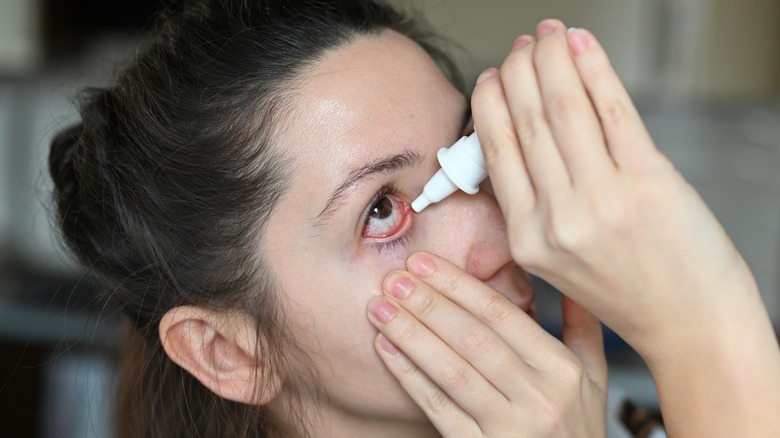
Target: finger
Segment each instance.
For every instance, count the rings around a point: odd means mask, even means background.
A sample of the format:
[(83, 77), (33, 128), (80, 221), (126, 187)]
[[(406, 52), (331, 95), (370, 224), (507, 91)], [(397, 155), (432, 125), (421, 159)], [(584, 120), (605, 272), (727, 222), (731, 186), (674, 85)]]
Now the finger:
[(607, 363), (604, 351), (603, 336), (601, 322), (584, 308), (574, 301), (564, 295), (562, 300), (563, 328), (562, 338), (565, 345), (576, 355), (591, 378), (601, 389), (606, 390), (607, 386)]
[(479, 428), (474, 419), (461, 408), (402, 352), (388, 339), (380, 333), (376, 336), (374, 345), (378, 354), (390, 371), (409, 395), (423, 411), (442, 436), (477, 436)]
[(551, 194), (566, 193), (571, 184), (568, 172), (553, 139), (548, 125), (545, 119), (537, 77), (533, 64), (533, 53), (536, 42), (530, 38), (526, 44), (518, 44), (519, 38), (500, 68), (500, 75), (512, 121), (531, 180), (539, 200), (547, 200)]
[[(369, 302), (369, 320), (443, 391), (452, 399), (452, 403), (456, 404), (472, 416), (476, 413), (485, 416), (486, 407), (497, 408), (507, 399), (494, 387), (470, 364), (434, 333), (425, 326), (414, 316), (387, 297), (376, 297)], [(433, 400), (436, 404), (428, 407), (434, 415), (436, 409), (448, 408), (449, 401)]]
[(653, 153), (656, 149), (628, 93), (612, 68), (605, 52), (594, 36), (586, 29), (576, 29), (568, 36), (576, 67), (598, 115), (605, 136), (608, 149), (618, 167), (647, 160), (648, 154)]
[(483, 152), (493, 191), (507, 223), (516, 223), (513, 219), (521, 217), (533, 208), (535, 201), (535, 193), (512, 122), (501, 81), (495, 69), (488, 69), (480, 76), (472, 95), (472, 109), (475, 125), (478, 129), (478, 135)]
[(487, 325), (521, 358), (523, 362), (536, 369), (547, 369), (555, 365), (558, 356), (554, 353), (569, 354), (564, 346), (542, 328), (516, 304), (472, 276), (467, 274), (449, 261), (429, 253), (416, 253), (407, 260), (407, 269), (431, 287)]
[(558, 149), (571, 175), (573, 184), (588, 183), (601, 178), (610, 170), (614, 169), (614, 165), (609, 155), (598, 119), (584, 87), (571, 55), (565, 26), (559, 20), (544, 20), (537, 27), (538, 39), (533, 58), (545, 113)]
[[(517, 352), (510, 347), (493, 329), (463, 308), (454, 303), (423, 281), (412, 276), (408, 272), (399, 271), (391, 273), (386, 277), (383, 288), (386, 294), (393, 296), (399, 304), (449, 346), (475, 369), (493, 386), (493, 390), (512, 400), (519, 399), (527, 383), (518, 376), (531, 371)], [(483, 402), (465, 408), (483, 425), (485, 419), (495, 413), (495, 405), (486, 410)], [(523, 314), (522, 310), (508, 303), (507, 308), (516, 313)], [(480, 282), (478, 288), (491, 289)], [(491, 290), (493, 294), (503, 298), (499, 293)]]

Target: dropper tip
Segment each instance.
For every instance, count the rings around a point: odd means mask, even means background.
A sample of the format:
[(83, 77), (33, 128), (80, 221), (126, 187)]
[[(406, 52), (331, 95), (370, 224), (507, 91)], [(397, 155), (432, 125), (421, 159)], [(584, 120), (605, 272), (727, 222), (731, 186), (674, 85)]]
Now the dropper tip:
[(429, 205), (431, 204), (431, 200), (423, 193), (412, 202), (411, 206), (413, 210), (417, 213), (419, 213)]

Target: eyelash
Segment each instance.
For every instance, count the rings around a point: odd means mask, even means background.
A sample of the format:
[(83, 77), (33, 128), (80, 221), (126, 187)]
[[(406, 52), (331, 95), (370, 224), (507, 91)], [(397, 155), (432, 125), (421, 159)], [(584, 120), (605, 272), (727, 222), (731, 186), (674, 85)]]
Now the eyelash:
[[(384, 184), (369, 202), (364, 212), (363, 233), (368, 228), (370, 219), (369, 214), (372, 207), (384, 197), (387, 196), (398, 196), (400, 192), (397, 187), (391, 184)], [(370, 245), (374, 247), (380, 253), (393, 251), (405, 245), (412, 235), (412, 227), (410, 227), (402, 235), (395, 239), (389, 241), (379, 242), (371, 242)]]
[(412, 233), (411, 229), (409, 229), (401, 236), (396, 239), (390, 241), (382, 242), (370, 243), (380, 254), (387, 252), (391, 252), (399, 248), (404, 247), (410, 238)]

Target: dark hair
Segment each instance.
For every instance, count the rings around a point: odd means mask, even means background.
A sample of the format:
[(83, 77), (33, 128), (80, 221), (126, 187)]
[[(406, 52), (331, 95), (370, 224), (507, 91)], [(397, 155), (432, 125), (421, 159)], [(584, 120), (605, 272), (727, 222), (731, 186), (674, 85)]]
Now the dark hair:
[[(294, 432), (284, 431), (270, 410), (220, 399), (170, 360), (161, 348), (157, 328), (164, 313), (178, 305), (193, 304), (219, 309), (243, 309), (255, 319), (264, 339), (264, 359), (281, 372), (295, 350), (281, 331), (283, 313), (257, 241), (284, 190), (287, 171), (284, 153), (273, 146), (281, 128), (279, 121), (287, 110), (285, 94), (294, 91), (295, 81), (327, 53), (363, 35), (375, 35), (388, 28), (397, 31), (417, 41), (457, 83), (456, 69), (411, 21), (385, 4), (363, 0), (189, 0), (168, 7), (153, 25), (146, 44), (110, 88), (86, 90), (80, 103), (82, 122), (60, 133), (52, 144), (49, 160), (59, 224), (66, 243), (112, 299), (117, 300), (131, 323), (124, 348), (117, 418), (119, 437), (227, 436), (264, 436), (302, 432), (299, 424)], [(294, 379), (282, 375), (287, 390), (294, 391)]]

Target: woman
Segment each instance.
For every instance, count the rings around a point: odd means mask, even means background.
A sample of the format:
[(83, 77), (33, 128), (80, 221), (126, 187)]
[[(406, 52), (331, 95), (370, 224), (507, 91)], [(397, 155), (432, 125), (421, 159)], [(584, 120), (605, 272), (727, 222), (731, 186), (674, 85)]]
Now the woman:
[[(634, 307), (654, 298), (629, 291), (599, 263), (591, 270), (582, 261), (600, 253), (568, 235), (559, 246), (527, 239), (535, 232), (548, 237), (542, 220), (547, 212), (525, 203), (552, 195), (533, 173), (557, 161), (526, 150), (528, 130), (520, 129), (520, 138), (505, 135), (530, 118), (508, 116), (535, 96), (511, 88), (529, 78), (527, 69), (568, 47), (560, 22), (536, 44), (521, 38), (498, 75), (488, 70), (474, 93), (474, 112), (502, 209), (487, 188), (474, 197), (458, 194), (416, 216), (407, 206), (436, 168), (435, 151), (473, 129), (467, 101), (449, 79), (455, 76), (445, 59), (412, 23), (386, 6), (364, 1), (234, 1), (202, 1), (162, 16), (151, 42), (110, 89), (92, 91), (82, 106), (83, 123), (63, 133), (53, 144), (50, 161), (63, 233), (74, 252), (123, 306), (132, 324), (123, 363), (119, 424), (121, 436), (540, 436), (603, 436), (606, 369), (598, 320), (570, 299), (564, 302), (564, 343), (546, 334), (532, 319), (533, 290), (515, 262), (554, 282), (646, 352), (657, 352), (659, 390), (677, 358), (645, 330), (661, 320), (674, 330), (676, 318), (634, 320)], [(583, 105), (584, 88), (573, 63), (560, 87), (539, 75), (539, 89), (569, 91), (571, 83), (580, 86), (577, 103)], [(687, 433), (681, 400), (698, 401), (704, 392), (661, 403), (666, 416)], [(591, 106), (584, 105), (587, 139), (603, 140)], [(581, 120), (563, 107), (553, 120)], [(615, 249), (632, 251), (631, 241), (614, 240)], [(548, 150), (569, 143), (549, 135)], [(631, 280), (649, 280), (654, 272), (640, 272)], [(757, 359), (772, 366), (773, 351)], [(672, 304), (678, 297), (650, 292)], [(671, 171), (658, 177), (679, 184)], [(766, 335), (761, 322), (751, 333)], [(537, 230), (524, 222), (536, 218)], [(747, 308), (751, 316), (766, 314)]]

